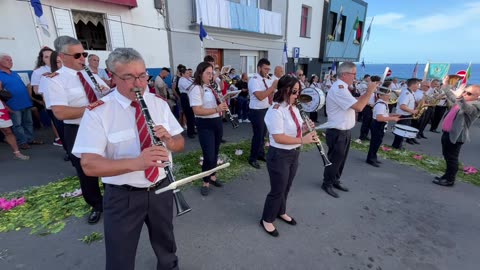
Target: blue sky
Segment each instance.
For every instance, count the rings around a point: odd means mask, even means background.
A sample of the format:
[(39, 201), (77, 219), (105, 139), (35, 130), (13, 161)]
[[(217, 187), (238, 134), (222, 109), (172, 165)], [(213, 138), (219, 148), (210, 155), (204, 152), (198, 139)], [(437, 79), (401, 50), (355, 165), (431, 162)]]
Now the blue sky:
[(365, 44), (361, 56), (368, 63), (424, 63), (428, 61), (437, 62), (462, 63), (480, 63), (480, 0), (366, 0), (368, 7), (365, 33), (373, 15), (374, 19), (369, 39)]

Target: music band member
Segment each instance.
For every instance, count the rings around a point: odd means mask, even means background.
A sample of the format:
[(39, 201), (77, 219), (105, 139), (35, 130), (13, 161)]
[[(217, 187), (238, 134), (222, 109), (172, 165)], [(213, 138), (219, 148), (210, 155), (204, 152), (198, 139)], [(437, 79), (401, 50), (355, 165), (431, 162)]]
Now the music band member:
[[(59, 36), (54, 43), (55, 48), (63, 62), (63, 66), (47, 81), (46, 89), (51, 108), (56, 118), (64, 121), (64, 138), (71, 163), (75, 168), (80, 181), (80, 185), (83, 197), (87, 203), (93, 208), (88, 218), (88, 222), (92, 224), (98, 222), (101, 216), (103, 210), (101, 194), (97, 176), (87, 176), (82, 169), (79, 158), (75, 156), (71, 153), (77, 134), (80, 122), (86, 108), (89, 104), (95, 102), (102, 94), (97, 92), (93, 83), (88, 75), (83, 69), (88, 52), (84, 52), (81, 42), (69, 36)], [(93, 74), (98, 84), (105, 89), (110, 89), (97, 75)]]
[(295, 101), (300, 93), (301, 89), (300, 83), (298, 79), (292, 76), (282, 76), (278, 82), (278, 89), (273, 98), (274, 103), (268, 110), (264, 120), (269, 132), (270, 145), (267, 156), (267, 166), (270, 178), (271, 189), (266, 198), (262, 217), (260, 224), (267, 233), (275, 237), (279, 235), (273, 223), (277, 217), (291, 225), (296, 225), (296, 221), (286, 213), (286, 205), (287, 197), (298, 167), (298, 161), (301, 145), (316, 142), (318, 139), (315, 131), (310, 132), (302, 138), (302, 133), (307, 130), (298, 109), (295, 105)]
[[(360, 130), (360, 134), (359, 139), (362, 140), (369, 140), (368, 135), (372, 123), (373, 115), (373, 107), (376, 101), (376, 97), (374, 93), (369, 100), (367, 106), (362, 110), (361, 115), (361, 120), (362, 122)], [(374, 75), (375, 76), (365, 75), (364, 80), (358, 87), (359, 91), (361, 95), (365, 94), (367, 90), (369, 82), (381, 82), (381, 77)]]
[(357, 99), (353, 97), (351, 93), (348, 89), (348, 86), (353, 84), (356, 76), (356, 65), (351, 62), (344, 62), (337, 68), (337, 74), (338, 78), (333, 84), (328, 93), (326, 100), (326, 109), (330, 128), (326, 129), (326, 142), (328, 146), (328, 159), (331, 161), (332, 165), (325, 167), (322, 188), (325, 192), (333, 197), (337, 198), (340, 196), (332, 189), (335, 188), (347, 192), (348, 188), (341, 184), (340, 179), (350, 147), (351, 135), (351, 130), (355, 124), (355, 112), (360, 112), (367, 104), (371, 96), (377, 87), (377, 83), (369, 82), (366, 93)]
[(178, 87), (180, 94), (181, 104), (182, 110), (186, 118), (187, 126), (187, 136), (192, 139), (195, 138), (195, 116), (191, 107), (188, 94), (192, 87), (193, 87), (193, 83), (188, 72), (187, 71), (186, 67), (182, 65), (181, 68), (179, 65), (178, 71), (181, 77), (179, 79), (178, 83)]
[[(210, 83), (213, 75), (213, 66), (207, 62), (203, 62), (198, 65), (194, 75), (194, 85), (189, 93), (190, 104), (196, 117), (195, 121), (197, 126), (199, 141), (202, 149), (203, 157), (202, 171), (207, 171), (216, 167), (220, 145), (223, 134), (223, 126), (221, 117), (221, 113), (229, 109), (225, 102), (220, 103), (215, 89), (212, 88)], [(201, 195), (206, 196), (209, 194), (209, 185), (211, 184), (217, 187), (223, 186), (220, 180), (217, 179), (215, 173), (211, 175), (203, 178), (203, 184), (201, 188)]]
[(396, 122), (400, 119), (398, 115), (394, 114), (389, 114), (389, 110), (388, 103), (390, 99), (391, 90), (389, 88), (392, 83), (391, 81), (387, 81), (381, 86), (385, 88), (379, 88), (376, 92), (377, 100), (374, 105), (372, 115), (373, 118), (370, 129), (371, 129), (371, 138), (368, 152), (366, 162), (367, 163), (375, 167), (379, 167), (380, 162), (377, 157), (377, 153), (382, 143), (385, 131), (385, 127), (388, 121), (394, 121)]
[[(104, 212), (104, 227), (106, 254), (106, 270), (134, 270), (136, 251), (143, 225), (146, 224), (149, 231), (151, 245), (157, 257), (157, 269), (179, 269), (172, 223), (173, 211), (173, 194), (169, 192), (156, 195), (154, 190), (168, 185), (163, 162), (172, 160), (171, 153), (184, 150), (184, 140), (181, 134), (183, 130), (172, 113), (167, 102), (162, 98), (146, 91), (149, 77), (142, 57), (136, 50), (129, 48), (117, 48), (108, 57), (107, 64), (112, 73), (112, 79), (116, 86), (116, 91), (91, 105), (83, 117), (74, 148), (72, 152), (80, 157), (86, 174), (101, 176), (105, 185)], [(133, 88), (140, 88), (154, 124), (153, 132), (167, 147), (152, 145), (153, 138), (148, 134), (151, 126), (147, 125), (141, 106), (137, 101)]]
[[(400, 115), (400, 118), (410, 118), (419, 111), (416, 108), (416, 104), (415, 93), (418, 89), (420, 80), (415, 78), (407, 79), (406, 85), (407, 83), (407, 88), (403, 89), (397, 101), (396, 113)], [(394, 140), (391, 146), (396, 149), (402, 149), (403, 137), (395, 134)], [(404, 125), (411, 126), (412, 120), (410, 119), (401, 119), (396, 123)], [(420, 144), (414, 139), (407, 139), (407, 142), (413, 144)]]
[(434, 179), (433, 183), (443, 186), (453, 186), (455, 182), (459, 164), (458, 158), (462, 145), (470, 140), (469, 129), (472, 125), (480, 116), (480, 85), (472, 85), (462, 89), (461, 87), (455, 91), (450, 91), (448, 84), (449, 77), (447, 75), (443, 82), (442, 90), (446, 95), (447, 99), (454, 104), (443, 120), (442, 129), (443, 133), (441, 139), (443, 156), (446, 162), (446, 169), (443, 175)]
[(265, 58), (263, 58), (258, 61), (257, 68), (257, 73), (249, 80), (248, 85), (250, 100), (249, 106), (250, 110), (250, 119), (253, 131), (253, 136), (251, 142), (251, 148), (248, 163), (256, 169), (260, 169), (260, 166), (256, 160), (266, 161), (264, 147), (264, 142), (267, 130), (264, 121), (265, 115), (270, 104), (269, 101), (269, 97), (276, 91), (278, 80), (271, 81), (268, 77), (270, 70), (270, 62)]

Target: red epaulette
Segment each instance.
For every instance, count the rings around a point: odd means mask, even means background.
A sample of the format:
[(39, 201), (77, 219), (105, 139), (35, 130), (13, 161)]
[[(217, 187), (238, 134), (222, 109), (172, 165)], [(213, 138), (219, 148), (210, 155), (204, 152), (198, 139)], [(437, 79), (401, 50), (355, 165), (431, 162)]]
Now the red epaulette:
[(274, 109), (278, 109), (280, 107), (280, 103), (279, 105), (278, 103), (274, 105), (273, 108)]
[(155, 94), (156, 97), (161, 99), (165, 101), (166, 103), (167, 101), (167, 99), (162, 96), (161, 96), (157, 94)]
[(98, 100), (88, 105), (87, 108), (88, 110), (92, 110), (97, 107), (105, 103), (105, 102), (101, 100)]
[(43, 75), (49, 78), (52, 78), (60, 74), (56, 72), (54, 72), (47, 75)]

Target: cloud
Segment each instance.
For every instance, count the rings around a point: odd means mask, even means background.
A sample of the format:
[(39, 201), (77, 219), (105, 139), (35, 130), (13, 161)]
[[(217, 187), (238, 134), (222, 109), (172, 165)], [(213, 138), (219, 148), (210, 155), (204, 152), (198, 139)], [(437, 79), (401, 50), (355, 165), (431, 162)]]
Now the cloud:
[[(390, 26), (396, 22), (397, 22), (405, 17), (405, 15), (399, 13), (395, 13), (391, 12), (392, 13), (388, 13), (380, 15), (375, 16), (374, 21), (375, 25), (382, 26)], [(371, 21), (371, 18), (367, 18), (367, 21)]]

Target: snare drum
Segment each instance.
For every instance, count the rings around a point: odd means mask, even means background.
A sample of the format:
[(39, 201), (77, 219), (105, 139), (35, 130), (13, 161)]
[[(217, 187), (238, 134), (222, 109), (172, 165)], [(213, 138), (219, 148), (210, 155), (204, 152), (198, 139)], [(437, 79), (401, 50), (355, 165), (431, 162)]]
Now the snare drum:
[(304, 88), (301, 92), (302, 95), (307, 95), (311, 97), (313, 99), (309, 102), (301, 104), (305, 112), (314, 112), (319, 110), (325, 105), (325, 101), (326, 101), (325, 95), (321, 89), (317, 88), (307, 87), (309, 88)]
[(406, 138), (415, 138), (419, 130), (410, 126), (400, 124), (396, 124), (393, 128), (393, 133), (396, 135)]

